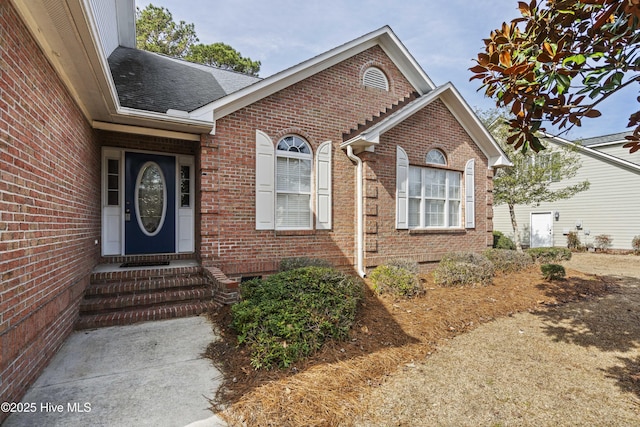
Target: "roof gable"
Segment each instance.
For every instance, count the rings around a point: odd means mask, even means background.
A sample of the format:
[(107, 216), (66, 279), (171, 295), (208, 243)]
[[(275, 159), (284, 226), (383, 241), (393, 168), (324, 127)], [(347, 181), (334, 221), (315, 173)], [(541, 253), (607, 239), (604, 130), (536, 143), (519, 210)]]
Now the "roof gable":
[(455, 88), (451, 83), (447, 83), (418, 98), (356, 136), (342, 143), (341, 148), (353, 147), (356, 152), (372, 148), (380, 142), (380, 136), (438, 99), (442, 100), (453, 115), (488, 159), (491, 167), (511, 166), (511, 163), (496, 141), (481, 123)]
[[(555, 136), (548, 134), (544, 134), (544, 136), (547, 140), (560, 146), (566, 146), (575, 147), (579, 153), (589, 156), (593, 158), (636, 173), (640, 173), (640, 165), (600, 151), (596, 149)], [(600, 139), (607, 138), (607, 136), (602, 137), (592, 138), (594, 139)], [(616, 137), (620, 135), (625, 135), (626, 133), (615, 134)]]
[(192, 117), (204, 120), (215, 120), (225, 116), (316, 74), (374, 46), (380, 46), (420, 95), (427, 93), (435, 88), (434, 84), (388, 26), (387, 26), (324, 53), (274, 75), (225, 97), (217, 100), (193, 112)]

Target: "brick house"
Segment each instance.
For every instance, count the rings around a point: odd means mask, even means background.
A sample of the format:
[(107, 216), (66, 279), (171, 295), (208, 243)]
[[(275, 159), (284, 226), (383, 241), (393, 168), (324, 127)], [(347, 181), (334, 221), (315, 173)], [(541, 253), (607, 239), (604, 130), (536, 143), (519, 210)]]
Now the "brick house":
[(77, 324), (79, 310), (97, 265), (135, 260), (194, 260), (205, 269), (216, 291), (225, 295), (242, 278), (272, 273), (283, 258), (301, 256), (323, 258), (341, 268), (363, 274), (390, 258), (413, 258), (427, 267), (449, 250), (482, 250), (492, 243), (492, 170), (510, 163), (451, 83), (436, 87), (391, 30), (386, 26), (263, 80), (136, 50), (133, 0), (5, 0), (0, 3), (0, 276), (0, 396), (2, 401), (17, 401)]

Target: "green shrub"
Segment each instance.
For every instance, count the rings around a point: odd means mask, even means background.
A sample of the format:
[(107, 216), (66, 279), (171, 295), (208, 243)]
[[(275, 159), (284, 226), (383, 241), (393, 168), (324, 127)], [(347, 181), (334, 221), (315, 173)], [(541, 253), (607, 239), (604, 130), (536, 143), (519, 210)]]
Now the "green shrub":
[(418, 267), (417, 263), (407, 260), (396, 260), (384, 265), (381, 265), (375, 268), (369, 277), (373, 284), (374, 291), (379, 294), (388, 293), (396, 295), (409, 297), (417, 295), (424, 291), (418, 276)]
[(515, 242), (514, 244), (513, 240), (506, 236), (500, 231), (493, 231), (493, 248), (500, 249), (505, 249), (512, 250), (516, 249)]
[(400, 258), (398, 259), (394, 259), (386, 263), (386, 265), (401, 268), (407, 270), (415, 275), (419, 275), (419, 264), (415, 261), (411, 259)]
[(557, 262), (565, 260), (570, 260), (572, 255), (571, 251), (566, 248), (550, 247), (548, 248), (531, 248), (526, 251), (532, 258), (535, 262), (540, 263), (546, 263)]
[(282, 259), (279, 265), (279, 270), (280, 272), (292, 270), (305, 267), (332, 267), (332, 265), (327, 261), (323, 259), (304, 257), (294, 257)]
[(570, 249), (578, 249), (581, 247), (581, 243), (577, 232), (576, 231), (572, 231), (567, 234), (567, 247)]
[(546, 280), (554, 280), (564, 278), (566, 274), (565, 269), (562, 265), (556, 264), (541, 264), (541, 271), (543, 275)]
[(520, 271), (532, 265), (533, 263), (533, 259), (528, 253), (518, 252), (514, 250), (496, 249), (488, 249), (483, 254), (493, 263), (495, 270), (505, 273), (512, 273)]
[(603, 234), (599, 234), (601, 235), (596, 236), (594, 240), (595, 247), (603, 251), (608, 249), (611, 248), (613, 240), (611, 236), (609, 235)]
[(632, 240), (632, 248), (633, 248), (635, 255), (640, 254), (640, 236), (634, 236), (634, 237)]
[(334, 269), (323, 267), (307, 267), (275, 274), (265, 279), (255, 279), (241, 284), (241, 301), (232, 306), (232, 325), (238, 336), (238, 343), (248, 346), (251, 354), (251, 364), (257, 369), (270, 369), (274, 367), (286, 367), (318, 350), (325, 341), (332, 339), (345, 340), (355, 319), (358, 302), (363, 298), (362, 281), (358, 278), (349, 276)]
[(494, 267), (492, 263), (486, 256), (474, 253), (465, 252), (446, 253), (433, 273), (435, 283), (445, 286), (461, 286), (478, 284), (485, 285), (491, 284), (494, 273)]

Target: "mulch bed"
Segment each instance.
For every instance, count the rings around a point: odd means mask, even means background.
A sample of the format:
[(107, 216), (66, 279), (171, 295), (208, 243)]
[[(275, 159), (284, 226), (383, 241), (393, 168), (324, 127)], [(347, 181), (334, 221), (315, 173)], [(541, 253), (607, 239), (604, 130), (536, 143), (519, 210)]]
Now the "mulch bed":
[(365, 405), (362, 404), (372, 387), (380, 385), (387, 376), (406, 364), (422, 360), (434, 351), (439, 343), (494, 319), (524, 311), (548, 310), (560, 304), (603, 295), (615, 291), (615, 286), (599, 277), (568, 270), (566, 279), (550, 282), (542, 280), (539, 267), (533, 267), (520, 273), (496, 276), (492, 285), (482, 287), (448, 288), (435, 286), (429, 274), (422, 277), (426, 291), (424, 295), (409, 299), (395, 298), (389, 295), (375, 296), (368, 283), (366, 293), (348, 342), (329, 342), (314, 356), (285, 370), (257, 371), (251, 367), (249, 355), (245, 348), (237, 346), (236, 334), (228, 326), (231, 322), (229, 306), (209, 314), (222, 340), (210, 344), (206, 354), (224, 374), (224, 384), (212, 401), (212, 408), (231, 425), (272, 426), (323, 426), (350, 425)]

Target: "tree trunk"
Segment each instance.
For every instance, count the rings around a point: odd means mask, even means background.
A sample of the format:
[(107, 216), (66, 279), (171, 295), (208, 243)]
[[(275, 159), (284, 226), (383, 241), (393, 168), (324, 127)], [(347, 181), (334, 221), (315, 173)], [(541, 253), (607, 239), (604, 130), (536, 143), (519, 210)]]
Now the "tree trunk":
[(514, 234), (514, 242), (516, 246), (516, 250), (519, 252), (523, 252), (520, 236), (517, 221), (516, 219), (514, 205), (512, 204), (508, 204), (508, 205), (510, 216), (512, 227)]

